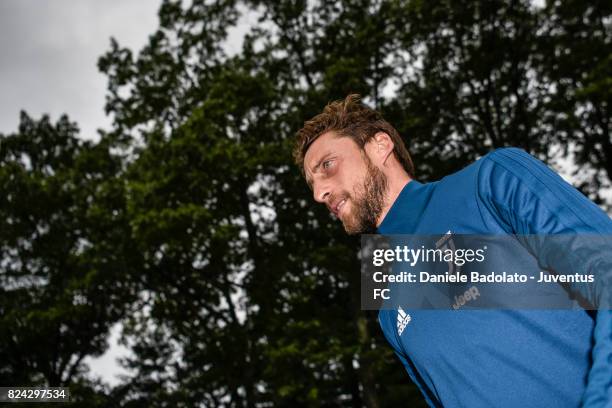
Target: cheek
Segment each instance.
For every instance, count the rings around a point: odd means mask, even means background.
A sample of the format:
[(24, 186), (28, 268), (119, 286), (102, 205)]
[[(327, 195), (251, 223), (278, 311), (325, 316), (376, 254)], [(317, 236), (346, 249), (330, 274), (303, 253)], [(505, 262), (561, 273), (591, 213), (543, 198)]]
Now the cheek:
[(339, 192), (353, 196), (357, 192), (361, 190), (364, 182), (366, 164), (357, 161), (349, 162), (346, 161), (339, 167), (334, 175), (334, 180)]
[(359, 191), (361, 190), (364, 183), (365, 176), (362, 172), (361, 169), (355, 169), (356, 171), (349, 175), (346, 183), (347, 189), (352, 192)]
[(356, 185), (356, 180), (351, 174), (347, 172), (342, 173), (337, 175), (336, 179), (339, 193), (351, 195), (353, 192)]

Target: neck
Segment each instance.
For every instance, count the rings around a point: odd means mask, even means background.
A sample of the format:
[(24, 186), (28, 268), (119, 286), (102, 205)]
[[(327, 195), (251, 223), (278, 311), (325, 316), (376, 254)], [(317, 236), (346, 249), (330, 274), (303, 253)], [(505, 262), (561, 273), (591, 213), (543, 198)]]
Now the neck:
[(412, 180), (411, 177), (404, 173), (404, 174), (394, 177), (387, 177), (387, 193), (385, 199), (385, 203), (376, 224), (377, 228), (381, 224), (390, 209), (405, 186)]

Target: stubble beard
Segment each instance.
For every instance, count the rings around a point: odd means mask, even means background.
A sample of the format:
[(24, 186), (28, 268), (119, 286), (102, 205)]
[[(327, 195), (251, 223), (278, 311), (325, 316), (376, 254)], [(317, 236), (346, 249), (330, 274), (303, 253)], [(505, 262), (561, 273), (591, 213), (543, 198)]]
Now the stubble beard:
[(352, 211), (343, 222), (345, 230), (349, 235), (373, 233), (376, 231), (377, 221), (382, 212), (385, 202), (385, 198), (387, 190), (387, 179), (384, 173), (371, 163), (366, 156), (367, 171), (362, 185), (355, 187), (352, 196), (353, 200), (352, 205)]

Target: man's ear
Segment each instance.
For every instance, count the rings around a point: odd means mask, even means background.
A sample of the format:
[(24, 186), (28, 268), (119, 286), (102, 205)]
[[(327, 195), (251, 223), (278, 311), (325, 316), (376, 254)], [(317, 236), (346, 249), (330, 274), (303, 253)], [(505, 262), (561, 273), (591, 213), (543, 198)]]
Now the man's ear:
[(371, 160), (377, 165), (384, 166), (388, 159), (391, 155), (394, 148), (394, 144), (390, 136), (386, 133), (381, 131), (376, 133), (368, 142), (365, 147), (368, 154)]

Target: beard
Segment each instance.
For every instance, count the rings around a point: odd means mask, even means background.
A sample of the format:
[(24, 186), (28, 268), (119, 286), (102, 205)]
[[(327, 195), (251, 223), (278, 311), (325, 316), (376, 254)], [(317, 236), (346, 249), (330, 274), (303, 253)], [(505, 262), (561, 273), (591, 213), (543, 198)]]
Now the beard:
[(371, 161), (365, 156), (367, 166), (363, 184), (360, 186), (355, 186), (352, 196), (351, 210), (342, 221), (346, 232), (350, 235), (368, 233), (375, 233), (378, 219), (380, 217), (385, 203), (385, 198), (387, 190), (387, 179), (384, 173), (371, 163)]

